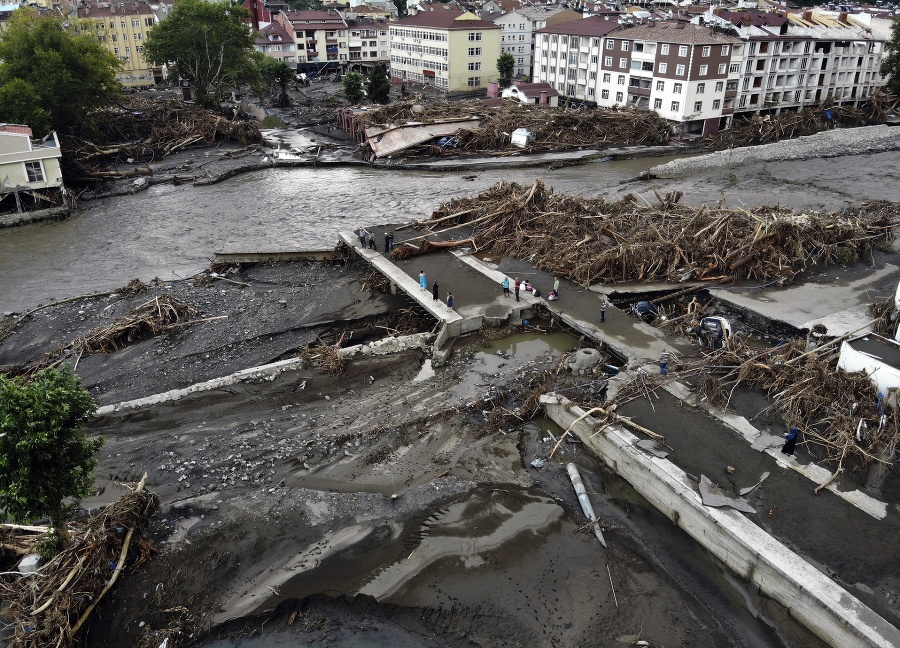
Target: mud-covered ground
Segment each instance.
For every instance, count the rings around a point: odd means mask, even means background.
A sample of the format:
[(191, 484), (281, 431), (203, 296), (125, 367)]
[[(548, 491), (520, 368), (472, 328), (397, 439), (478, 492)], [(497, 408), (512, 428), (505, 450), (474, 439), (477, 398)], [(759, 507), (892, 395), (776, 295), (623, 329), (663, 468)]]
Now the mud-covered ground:
[[(779, 608), (763, 613), (776, 630), (746, 611), (742, 586), (728, 580), (696, 545), (575, 444), (567, 444), (550, 460), (547, 455), (559, 430), (541, 416), (526, 425), (513, 416), (491, 426), (485, 422), (490, 409), (500, 406), (526, 419), (533, 413), (518, 410), (531, 379), (555, 367), (562, 352), (578, 346), (575, 338), (559, 332), (546, 336), (501, 329), (458, 341), (448, 366), (435, 370), (419, 351), (349, 362), (339, 378), (308, 369), (186, 397), (176, 402), (100, 417), (89, 430), (106, 438), (96, 473), (98, 494), (82, 504), (90, 509), (113, 499), (119, 491), (116, 482), (138, 480), (144, 471), (161, 501), (148, 533), (158, 552), (146, 566), (120, 580), (90, 624), (88, 646), (127, 647), (156, 631), (175, 625), (207, 646), (230, 637), (247, 646), (273, 646), (299, 641), (315, 645), (480, 646), (628, 645), (643, 639), (656, 646), (770, 646), (789, 636), (793, 645), (818, 645)], [(384, 333), (364, 331), (370, 322), (407, 306), (403, 298), (374, 295), (360, 289), (361, 276), (338, 265), (255, 265), (229, 278), (251, 285), (163, 283), (140, 295), (83, 300), (40, 311), (0, 344), (4, 364), (22, 363), (162, 293), (199, 308), (198, 318), (228, 315), (227, 319), (198, 323), (110, 354), (81, 357), (77, 371), (102, 404), (147, 395), (295, 354), (297, 346), (320, 336), (331, 339), (339, 328), (358, 329), (356, 340)], [(564, 467), (569, 460), (579, 464), (610, 542), (606, 551), (586, 529)], [(561, 375), (543, 386), (561, 389), (595, 379)], [(535, 457), (548, 460), (541, 469), (530, 466)]]

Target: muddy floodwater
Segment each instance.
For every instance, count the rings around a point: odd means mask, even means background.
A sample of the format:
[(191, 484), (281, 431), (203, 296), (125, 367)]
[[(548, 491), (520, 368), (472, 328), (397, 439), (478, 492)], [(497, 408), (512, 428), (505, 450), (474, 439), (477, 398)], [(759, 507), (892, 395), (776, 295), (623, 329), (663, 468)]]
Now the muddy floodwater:
[(323, 169), (275, 169), (244, 174), (222, 183), (206, 187), (158, 185), (135, 195), (83, 202), (79, 211), (66, 221), (42, 223), (0, 231), (0, 312), (18, 311), (55, 299), (118, 287), (135, 276), (147, 281), (157, 276), (166, 279), (191, 276), (208, 265), (216, 251), (334, 247), (338, 231), (385, 223), (398, 223), (429, 216), (440, 203), (455, 197), (477, 193), (505, 179), (530, 185), (539, 176), (562, 193), (595, 194), (669, 158), (646, 158), (619, 162), (596, 163), (550, 171), (541, 168), (479, 171), (474, 181), (461, 180), (462, 173), (397, 172), (354, 167)]

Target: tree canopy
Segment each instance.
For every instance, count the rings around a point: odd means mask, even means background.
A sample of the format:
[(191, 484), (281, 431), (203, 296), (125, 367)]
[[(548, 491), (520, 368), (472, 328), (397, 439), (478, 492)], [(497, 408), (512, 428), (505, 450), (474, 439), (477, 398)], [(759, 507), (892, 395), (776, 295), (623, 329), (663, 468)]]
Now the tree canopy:
[(98, 42), (91, 32), (79, 33), (65, 28), (60, 17), (41, 17), (33, 9), (24, 8), (14, 11), (0, 41), (0, 121), (28, 124), (38, 136), (55, 129), (63, 133), (78, 133), (86, 127), (90, 110), (113, 103), (121, 98), (121, 85), (114, 76), (120, 65), (118, 59)]
[(501, 89), (506, 88), (512, 85), (512, 81), (515, 64), (515, 58), (511, 53), (505, 52), (500, 55), (497, 61), (497, 67), (499, 74), (499, 85)]
[(386, 70), (382, 64), (377, 64), (374, 68), (369, 77), (367, 88), (367, 93), (370, 100), (378, 103), (385, 104), (390, 101), (389, 92), (390, 94), (390, 82)]
[(363, 81), (361, 74), (355, 71), (352, 71), (344, 75), (342, 82), (344, 95), (348, 102), (352, 104), (357, 104), (364, 98)]
[(883, 60), (880, 69), (880, 74), (888, 78), (886, 84), (886, 88), (892, 95), (900, 95), (900, 19), (896, 19), (892, 22), (891, 29), (891, 38), (885, 43), (885, 47), (887, 54)]
[[(294, 78), (294, 71), (292, 67), (285, 62), (265, 55), (258, 56), (258, 66), (262, 80), (267, 86), (268, 91), (272, 96), (276, 98), (278, 106), (283, 108), (290, 106), (290, 99), (287, 93), (287, 86), (290, 80)], [(277, 88), (281, 92), (276, 92)]]
[(64, 502), (69, 498), (77, 500), (89, 494), (93, 481), (94, 455), (102, 444), (102, 439), (89, 440), (80, 427), (95, 414), (97, 404), (70, 369), (57, 370), (52, 368), (39, 371), (31, 381), (0, 375), (0, 518), (8, 517), (18, 522), (28, 522), (48, 516), (62, 543), (68, 544), (66, 525), (67, 507)]
[(179, 0), (169, 15), (148, 34), (145, 47), (145, 56), (155, 64), (174, 63), (180, 77), (191, 81), (197, 102), (206, 107), (216, 105), (229, 87), (246, 83), (253, 84), (258, 80), (259, 70), (253, 57), (254, 47), (253, 33), (245, 21), (249, 20), (249, 12), (242, 7), (224, 0), (213, 2), (202, 0)]

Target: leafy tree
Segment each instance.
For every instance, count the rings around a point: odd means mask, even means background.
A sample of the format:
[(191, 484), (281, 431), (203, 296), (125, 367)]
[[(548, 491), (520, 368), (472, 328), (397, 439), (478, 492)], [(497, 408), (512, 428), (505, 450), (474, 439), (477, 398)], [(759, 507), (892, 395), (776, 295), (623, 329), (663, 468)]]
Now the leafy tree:
[(270, 94), (276, 96), (276, 88), (280, 88), (280, 93), (277, 93), (277, 105), (282, 108), (290, 106), (290, 99), (287, 93), (287, 86), (289, 82), (294, 76), (294, 70), (286, 62), (264, 55), (259, 59), (259, 68), (262, 80), (266, 83)]
[(121, 85), (114, 76), (120, 64), (117, 58), (97, 42), (94, 36), (66, 30), (61, 18), (41, 17), (31, 8), (22, 8), (13, 12), (0, 40), (0, 121), (26, 124), (41, 136), (53, 128), (65, 134), (85, 130), (90, 110), (113, 103), (121, 98)]
[(348, 102), (352, 104), (358, 104), (364, 98), (363, 81), (362, 76), (359, 72), (351, 71), (345, 75), (342, 81), (343, 87), (344, 95)]
[(885, 43), (885, 47), (887, 54), (883, 60), (880, 69), (880, 74), (888, 78), (886, 84), (886, 88), (892, 95), (900, 95), (900, 19), (894, 19), (891, 28), (891, 38)]
[(497, 67), (499, 74), (499, 86), (502, 88), (507, 88), (512, 85), (512, 80), (515, 64), (515, 59), (512, 53), (506, 52), (500, 55), (497, 61)]
[(241, 6), (229, 4), (226, 0), (211, 3), (204, 0), (178, 0), (170, 14), (148, 33), (145, 48), (145, 56), (155, 64), (175, 63), (179, 77), (191, 80), (198, 104), (208, 107), (218, 104), (229, 87), (246, 83), (253, 84), (258, 80), (259, 70), (253, 57), (254, 47), (254, 35), (245, 22), (249, 20), (249, 12)]
[(389, 96), (391, 85), (386, 70), (382, 64), (377, 64), (372, 71), (369, 77), (367, 88), (367, 93), (370, 100), (378, 103), (385, 104), (390, 102), (390, 96)]
[(403, 17), (407, 12), (406, 4), (405, 0), (393, 0), (393, 3), (397, 9), (398, 13), (398, 17)]
[(9, 517), (18, 522), (28, 522), (47, 516), (63, 547), (70, 544), (66, 523), (69, 507), (64, 503), (67, 498), (79, 499), (89, 494), (93, 481), (94, 455), (102, 444), (103, 439), (89, 440), (80, 427), (97, 411), (93, 398), (70, 369), (45, 369), (37, 373), (30, 382), (0, 375), (0, 517)]

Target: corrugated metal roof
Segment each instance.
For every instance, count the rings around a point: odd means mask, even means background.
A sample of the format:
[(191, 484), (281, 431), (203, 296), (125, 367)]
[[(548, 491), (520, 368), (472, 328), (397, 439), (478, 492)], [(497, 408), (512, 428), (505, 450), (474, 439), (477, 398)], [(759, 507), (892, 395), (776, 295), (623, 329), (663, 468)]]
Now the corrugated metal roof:
[(461, 129), (471, 130), (480, 126), (481, 118), (472, 117), (467, 118), (426, 123), (411, 123), (389, 128), (372, 127), (366, 128), (365, 132), (368, 143), (377, 157), (385, 157), (439, 137), (452, 135)]

